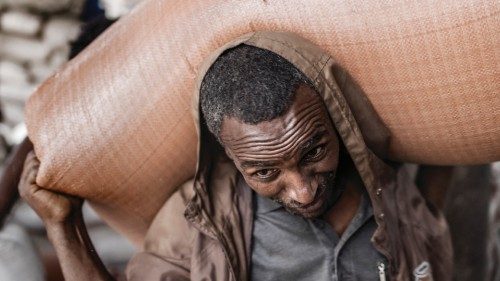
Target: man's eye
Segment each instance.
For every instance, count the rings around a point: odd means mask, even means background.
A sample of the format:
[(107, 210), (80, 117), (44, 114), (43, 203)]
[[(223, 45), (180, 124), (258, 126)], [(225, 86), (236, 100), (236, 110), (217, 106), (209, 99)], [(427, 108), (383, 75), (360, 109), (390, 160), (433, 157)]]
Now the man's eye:
[(278, 170), (276, 169), (261, 169), (254, 173), (254, 175), (260, 178), (264, 179), (269, 178), (273, 176), (277, 173)]
[(319, 146), (311, 150), (304, 155), (304, 160), (313, 160), (320, 157), (323, 154), (325, 146)]

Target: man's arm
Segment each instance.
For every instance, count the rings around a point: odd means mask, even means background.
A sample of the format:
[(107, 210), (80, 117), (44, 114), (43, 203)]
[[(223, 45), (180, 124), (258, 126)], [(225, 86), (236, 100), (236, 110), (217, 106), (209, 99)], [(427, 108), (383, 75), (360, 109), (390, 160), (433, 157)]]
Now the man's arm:
[(36, 176), (38, 172), (39, 162), (32, 151), (27, 157), (24, 167), (19, 186), (19, 191), (21, 196), (35, 211), (43, 221), (47, 231), (47, 234), (55, 249), (66, 281), (78, 280), (81, 281), (86, 280), (113, 280), (113, 278), (106, 269), (96, 252), (89, 237), (84, 223), (81, 209), (83, 201), (78, 198), (44, 189), (36, 185)]

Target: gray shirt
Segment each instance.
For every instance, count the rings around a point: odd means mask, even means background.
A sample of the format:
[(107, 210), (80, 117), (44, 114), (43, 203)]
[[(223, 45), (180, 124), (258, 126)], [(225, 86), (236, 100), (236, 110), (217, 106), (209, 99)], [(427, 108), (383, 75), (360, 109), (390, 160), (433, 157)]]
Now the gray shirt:
[(257, 281), (271, 280), (275, 281), (282, 280), (290, 281), (295, 280), (340, 280), (344, 281), (357, 280), (379, 280), (379, 263), (387, 264), (384, 257), (375, 249), (370, 240), (376, 228), (371, 205), (366, 193), (362, 198), (361, 203), (355, 216), (340, 238), (329, 224), (320, 219), (305, 219), (289, 213), (278, 204), (269, 199), (254, 194), (255, 207), (252, 252), (252, 264), (251, 279)]

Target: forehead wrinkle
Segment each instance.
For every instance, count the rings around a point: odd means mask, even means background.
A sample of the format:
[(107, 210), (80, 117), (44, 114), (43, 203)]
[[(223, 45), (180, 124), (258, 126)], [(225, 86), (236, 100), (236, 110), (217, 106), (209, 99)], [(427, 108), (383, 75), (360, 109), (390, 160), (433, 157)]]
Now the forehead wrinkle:
[[(321, 124), (318, 126), (312, 126), (309, 130), (298, 135), (298, 136), (292, 145), (278, 151), (264, 151), (260, 150), (248, 151), (238, 154), (237, 152), (236, 155), (242, 162), (243, 160), (250, 161), (269, 161), (273, 160), (280, 161), (291, 159), (296, 155), (298, 150), (303, 148), (310, 140), (314, 138), (318, 135), (318, 130), (322, 130), (319, 133), (322, 136), (321, 132), (324, 132), (325, 127)], [(305, 143), (296, 145), (294, 145), (301, 141)], [(284, 156), (278, 156), (281, 152)]]
[(306, 137), (310, 135), (318, 129), (324, 127), (324, 123), (320, 120), (312, 120), (307, 124), (303, 130), (297, 130), (283, 142), (275, 142), (271, 144), (263, 145), (258, 145), (250, 146), (245, 148), (233, 149), (234, 152), (254, 151), (258, 154), (279, 153), (286, 150), (290, 147), (295, 145)]
[(323, 136), (324, 136), (326, 132), (325, 130), (320, 130), (322, 131), (319, 131), (312, 137), (306, 142), (301, 145), (300, 146), (300, 150), (304, 151), (310, 148), (320, 141)]
[(308, 118), (312, 115), (316, 114), (319, 109), (310, 112), (309, 114), (297, 122), (294, 122), (293, 126), (287, 126), (285, 133), (281, 135), (274, 138), (262, 139), (257, 138), (261, 135), (256, 135), (251, 138), (247, 135), (247, 140), (243, 143), (234, 145), (239, 149), (244, 148), (249, 148), (259, 145), (264, 147), (268, 146), (272, 146), (278, 144), (279, 146), (283, 146), (287, 145), (289, 139), (298, 131), (302, 130), (302, 131), (306, 130), (310, 127), (312, 122), (316, 122), (321, 121), (321, 117), (319, 114)]
[[(294, 126), (296, 123), (300, 122), (301, 119), (303, 119), (304, 115), (308, 115), (312, 109), (314, 111), (320, 107), (321, 109), (321, 104), (316, 101), (317, 100), (313, 100), (309, 102), (304, 104), (296, 110), (299, 112), (296, 115), (296, 120), (298, 120), (299, 121), (290, 122), (288, 126)], [(239, 143), (243, 144), (247, 143), (244, 140), (250, 137), (255, 137), (260, 135), (258, 134), (250, 134), (237, 138), (229, 138), (223, 137), (227, 140), (226, 141)], [(289, 112), (288, 112), (283, 115), (285, 115), (289, 114)], [(287, 131), (290, 128), (286, 127)], [(291, 111), (294, 108), (290, 108)]]
[(301, 146), (300, 142), (302, 142), (313, 134), (314, 134), (319, 130), (324, 130), (325, 126), (321, 120), (315, 120), (315, 122), (311, 122), (305, 130), (296, 131), (296, 133), (289, 138), (286, 145), (278, 145), (278, 146), (262, 148), (261, 146), (256, 146), (250, 147), (245, 149), (233, 150), (233, 153), (237, 155), (244, 155), (248, 156), (250, 154), (255, 157), (266, 158), (273, 157), (277, 154), (281, 153), (294, 155)]
[(308, 131), (313, 127), (318, 127), (324, 124), (319, 117), (315, 117), (312, 119), (308, 120), (308, 122), (302, 125), (299, 129), (291, 131), (291, 133), (284, 135), (279, 139), (271, 141), (264, 143), (262, 141), (258, 142), (251, 142), (245, 145), (233, 147), (233, 150), (236, 151), (247, 149), (252, 149), (257, 147), (261, 150), (276, 150), (287, 146), (296, 139), (296, 134), (304, 133)]
[[(302, 150), (304, 145), (305, 144), (311, 139), (311, 135), (315, 135), (318, 130), (324, 126), (318, 125), (320, 126), (316, 126), (309, 128), (311, 129), (307, 131), (303, 133), (303, 134), (296, 138), (294, 142), (288, 146), (278, 150), (259, 150), (253, 151), (251, 152), (255, 152), (254, 156), (258, 156), (263, 157), (277, 155), (275, 154), (281, 153), (290, 155), (290, 157), (289, 158), (296, 154), (298, 150)], [(297, 144), (301, 142), (303, 143), (301, 144)]]
[[(232, 145), (236, 151), (245, 148), (251, 148), (258, 144), (265, 147), (266, 146), (275, 145), (275, 143), (279, 143), (283, 146), (287, 145), (288, 141), (287, 140), (283, 141), (283, 139), (288, 139), (292, 136), (297, 133), (297, 128), (300, 129), (306, 123), (306, 127), (304, 130), (308, 130), (307, 124), (316, 121), (319, 119), (321, 119), (321, 107), (314, 107), (309, 109), (303, 114), (296, 119), (298, 121), (292, 122), (288, 125), (286, 129), (286, 133), (282, 135), (275, 138), (267, 139), (263, 140), (259, 139), (260, 135), (253, 135), (245, 136), (246, 140), (243, 142), (232, 142)], [(317, 113), (317, 111), (320, 111), (316, 116), (309, 118), (312, 115)]]
[(241, 167), (245, 168), (256, 167), (262, 167), (273, 166), (279, 164), (279, 161), (269, 161), (251, 160), (246, 160), (241, 163)]

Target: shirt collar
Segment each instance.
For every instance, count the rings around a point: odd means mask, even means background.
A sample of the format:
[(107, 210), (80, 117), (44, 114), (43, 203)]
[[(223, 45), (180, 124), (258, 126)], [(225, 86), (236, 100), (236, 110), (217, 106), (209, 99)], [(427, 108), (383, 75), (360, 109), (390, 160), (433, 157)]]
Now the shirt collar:
[(254, 192), (255, 212), (258, 214), (262, 214), (278, 210), (282, 208), (283, 208), (280, 204), (268, 198), (261, 196)]

